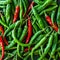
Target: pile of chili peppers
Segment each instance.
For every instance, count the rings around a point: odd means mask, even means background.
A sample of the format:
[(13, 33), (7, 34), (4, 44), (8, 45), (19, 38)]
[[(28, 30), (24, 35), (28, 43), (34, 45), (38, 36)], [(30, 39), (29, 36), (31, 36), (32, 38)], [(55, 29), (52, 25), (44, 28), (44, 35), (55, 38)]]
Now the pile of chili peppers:
[(27, 0), (0, 0), (0, 60), (59, 60), (60, 56), (60, 6), (57, 2), (57, 0), (32, 0), (32, 2), (30, 2)]

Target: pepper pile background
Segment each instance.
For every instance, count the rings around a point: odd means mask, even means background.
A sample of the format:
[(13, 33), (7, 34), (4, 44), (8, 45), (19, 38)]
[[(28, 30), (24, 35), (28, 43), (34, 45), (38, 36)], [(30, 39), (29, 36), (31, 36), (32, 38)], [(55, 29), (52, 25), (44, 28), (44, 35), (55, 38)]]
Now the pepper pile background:
[(32, 60), (58, 60), (60, 57), (60, 37), (59, 39), (60, 33), (60, 6), (57, 1), (58, 0), (33, 0), (31, 3), (27, 0), (0, 0), (0, 44), (1, 48), (0, 49), (0, 53), (1, 57), (0, 60), (29, 60), (27, 59)]

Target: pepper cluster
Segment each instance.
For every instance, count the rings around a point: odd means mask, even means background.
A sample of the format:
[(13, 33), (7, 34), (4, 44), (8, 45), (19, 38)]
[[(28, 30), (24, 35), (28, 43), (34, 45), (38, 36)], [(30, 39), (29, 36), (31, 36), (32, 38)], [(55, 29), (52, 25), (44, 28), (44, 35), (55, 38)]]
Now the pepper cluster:
[[(1, 54), (0, 60), (30, 60), (28, 59), (32, 60), (58, 60), (60, 57), (60, 39), (59, 41), (60, 37), (59, 39), (60, 33), (60, 6), (57, 2), (57, 0), (33, 0), (30, 4), (28, 0), (0, 0), (0, 10), (3, 12), (0, 12), (0, 47), (1, 45), (0, 52), (0, 56)], [(39, 56), (37, 57), (35, 56)], [(34, 58), (36, 57), (36, 59)]]

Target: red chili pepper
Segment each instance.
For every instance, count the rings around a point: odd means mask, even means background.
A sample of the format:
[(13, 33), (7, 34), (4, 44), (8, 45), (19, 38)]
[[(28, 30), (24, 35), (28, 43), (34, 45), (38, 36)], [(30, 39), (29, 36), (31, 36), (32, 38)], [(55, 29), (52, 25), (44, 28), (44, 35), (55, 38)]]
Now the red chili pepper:
[[(2, 33), (3, 36), (4, 34), (4, 30), (2, 26), (0, 24), (0, 30)], [(6, 45), (8, 45), (8, 41), (7, 41), (6, 37), (4, 37), (4, 41)]]
[(28, 8), (25, 16), (24, 17), (26, 18), (29, 12), (32, 8), (32, 7), (35, 3), (36, 2), (32, 1)]
[(31, 10), (33, 5), (34, 5), (34, 1), (32, 1), (28, 8), (27, 13), (28, 14), (30, 10)]
[[(28, 48), (26, 48), (25, 47), (24, 52), (27, 52), (28, 50)], [(32, 50), (32, 47), (29, 49)]]
[(0, 24), (0, 31), (2, 32), (2, 36), (4, 34), (4, 30), (2, 26)]
[(5, 36), (4, 38), (4, 42), (7, 46), (8, 44), (8, 42)]
[(1, 56), (0, 60), (3, 60), (4, 56), (4, 45), (2, 36), (0, 36), (0, 45), (2, 48), (2, 58)]
[(56, 24), (54, 23), (53, 25), (51, 18), (46, 14), (45, 13), (46, 20), (52, 28), (56, 31), (58, 31), (58, 28)]
[(52, 26), (55, 31), (58, 32), (58, 28), (56, 24), (54, 22), (53, 26)]
[(26, 39), (26, 42), (24, 43), (28, 43), (32, 35), (32, 24), (29, 16), (28, 18), (28, 35)]
[(52, 26), (53, 25), (52, 22), (51, 18), (46, 14), (45, 13), (46, 21)]
[(19, 14), (20, 7), (18, 6), (17, 5), (15, 11), (14, 16), (13, 23), (16, 22), (17, 19)]

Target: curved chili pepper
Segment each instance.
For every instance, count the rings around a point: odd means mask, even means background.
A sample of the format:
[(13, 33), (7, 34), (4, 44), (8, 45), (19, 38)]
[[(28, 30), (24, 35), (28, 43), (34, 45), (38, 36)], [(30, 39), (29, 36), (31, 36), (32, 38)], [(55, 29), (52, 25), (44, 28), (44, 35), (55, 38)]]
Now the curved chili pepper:
[(45, 13), (46, 20), (52, 28), (56, 31), (58, 31), (58, 28), (56, 24), (54, 23), (52, 23), (52, 21), (50, 17), (46, 14)]
[(53, 31), (49, 38), (48, 44), (47, 45), (45, 49), (44, 48), (44, 53), (42, 54), (38, 60), (42, 60), (46, 55), (50, 49), (52, 45), (54, 33), (54, 31)]
[(19, 14), (20, 7), (18, 6), (17, 5), (15, 11), (14, 16), (13, 23), (16, 22), (17, 19)]
[(1, 35), (0, 38), (0, 45), (2, 48), (2, 58), (1, 56), (0, 60), (3, 60), (4, 56), (4, 45), (3, 40)]
[(29, 16), (28, 19), (28, 35), (26, 39), (26, 43), (28, 43), (32, 35), (32, 24)]
[[(3, 36), (4, 34), (4, 30), (2, 26), (0, 24), (0, 30), (2, 33)], [(7, 41), (6, 37), (4, 37), (4, 41), (6, 45), (8, 45), (8, 41)]]
[(34, 1), (32, 1), (28, 8), (27, 14), (28, 14), (30, 10), (31, 10), (33, 5), (35, 4)]
[(0, 19), (0, 24), (6, 28), (8, 28), (7, 24)]

